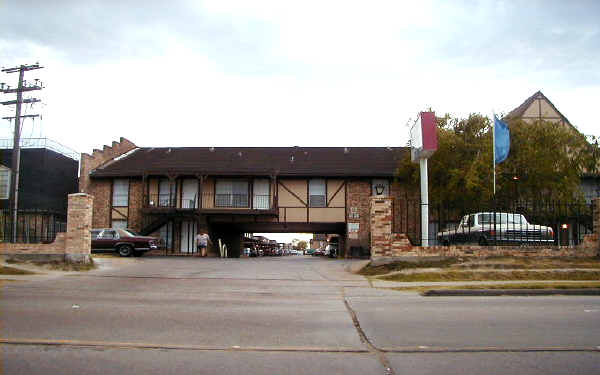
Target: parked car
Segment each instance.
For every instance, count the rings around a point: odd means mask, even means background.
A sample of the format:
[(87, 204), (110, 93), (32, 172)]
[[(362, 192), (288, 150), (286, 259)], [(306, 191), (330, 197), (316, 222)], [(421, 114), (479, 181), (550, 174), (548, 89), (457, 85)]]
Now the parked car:
[(551, 227), (532, 224), (528, 223), (526, 219), (523, 215), (514, 213), (503, 213), (481, 212), (464, 216), (456, 228), (437, 233), (437, 238), (443, 245), (473, 243), (483, 246), (496, 243), (501, 244), (519, 243), (517, 244), (535, 244), (539, 243), (546, 244), (554, 242), (554, 233)]
[(159, 238), (145, 236), (141, 236), (132, 231), (125, 229), (101, 228), (103, 229), (95, 229), (91, 230), (91, 242), (92, 252), (98, 253), (101, 252), (117, 252), (121, 257), (136, 256), (140, 256), (150, 250), (158, 249)]
[(322, 249), (315, 249), (315, 251), (310, 254), (313, 256), (320, 256), (324, 255), (324, 250)]
[(252, 257), (256, 257), (260, 256), (259, 250), (255, 248), (250, 248), (249, 256)]
[(312, 249), (308, 249), (305, 251), (305, 255), (313, 255), (314, 253), (317, 249), (314, 249), (310, 248)]

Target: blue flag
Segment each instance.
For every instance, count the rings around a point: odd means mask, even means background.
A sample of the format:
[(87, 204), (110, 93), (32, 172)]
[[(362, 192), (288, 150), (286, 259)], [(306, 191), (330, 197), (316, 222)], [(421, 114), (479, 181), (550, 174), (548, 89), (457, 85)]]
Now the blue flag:
[(494, 133), (495, 145), (494, 143), (495, 151), (495, 163), (497, 164), (505, 161), (508, 156), (510, 149), (510, 131), (506, 123), (498, 119), (494, 114)]

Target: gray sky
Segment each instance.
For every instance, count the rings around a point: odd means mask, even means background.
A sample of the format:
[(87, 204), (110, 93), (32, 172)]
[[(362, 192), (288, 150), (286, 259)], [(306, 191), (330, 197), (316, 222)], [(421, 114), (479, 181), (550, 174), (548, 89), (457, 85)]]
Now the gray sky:
[[(464, 116), (471, 112), (507, 112), (540, 89), (576, 127), (586, 134), (600, 135), (596, 122), (596, 102), (600, 95), (600, 2), (594, 1), (311, 1), (215, 1), (53, 0), (0, 0), (0, 65), (7, 67), (39, 61), (46, 69), (26, 74), (28, 79), (42, 78), (48, 88), (35, 94), (44, 102), (26, 110), (30, 113), (43, 113), (43, 121), (26, 121), (22, 135), (49, 137), (80, 152), (89, 152), (123, 136), (142, 146), (402, 146), (409, 139), (406, 125), (419, 111), (432, 107), (437, 113)], [(11, 137), (12, 130), (7, 121), (1, 120), (0, 136)], [(0, 74), (0, 81), (13, 83), (17, 75)], [(12, 116), (13, 107), (0, 108), (1, 116)]]

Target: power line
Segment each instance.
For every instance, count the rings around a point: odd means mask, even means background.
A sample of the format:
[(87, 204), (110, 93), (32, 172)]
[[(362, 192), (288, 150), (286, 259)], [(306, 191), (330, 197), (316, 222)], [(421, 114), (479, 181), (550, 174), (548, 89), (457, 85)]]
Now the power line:
[[(10, 198), (12, 213), (12, 242), (16, 244), (17, 238), (17, 224), (19, 175), (20, 169), (20, 136), (22, 123), (21, 118), (35, 117), (38, 115), (21, 115), (21, 108), (22, 104), (33, 103), (39, 102), (39, 99), (33, 98), (23, 99), (23, 92), (33, 91), (42, 89), (42, 83), (36, 78), (33, 84), (24, 80), (24, 72), (43, 68), (38, 63), (31, 65), (21, 65), (17, 67), (1, 69), (1, 71), (7, 73), (19, 73), (18, 88), (12, 88), (4, 83), (0, 83), (0, 92), (7, 94), (17, 94), (17, 99), (0, 103), (3, 105), (16, 105), (14, 120), (15, 118), (14, 143), (12, 157), (11, 189)], [(12, 119), (11, 116), (3, 119)]]

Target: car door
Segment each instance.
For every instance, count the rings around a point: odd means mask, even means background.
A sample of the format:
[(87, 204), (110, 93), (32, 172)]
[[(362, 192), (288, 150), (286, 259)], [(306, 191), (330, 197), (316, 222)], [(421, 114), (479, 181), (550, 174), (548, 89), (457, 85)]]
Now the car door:
[(110, 252), (114, 250), (115, 242), (118, 238), (115, 229), (104, 229), (99, 235), (96, 240), (97, 246), (97, 250), (104, 252)]

